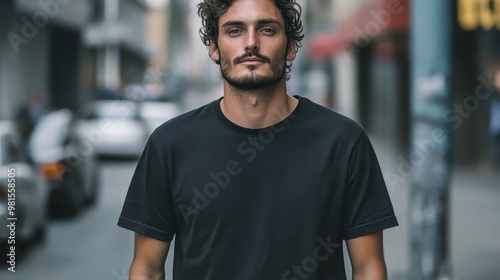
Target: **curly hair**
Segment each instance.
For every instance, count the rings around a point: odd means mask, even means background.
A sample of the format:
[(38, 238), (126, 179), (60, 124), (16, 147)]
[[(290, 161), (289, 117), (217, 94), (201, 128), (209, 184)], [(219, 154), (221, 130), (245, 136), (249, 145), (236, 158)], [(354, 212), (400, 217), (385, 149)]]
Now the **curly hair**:
[[(225, 14), (234, 0), (205, 0), (198, 4), (198, 14), (202, 20), (202, 26), (199, 31), (201, 39), (205, 46), (209, 47), (212, 39), (216, 44), (219, 33), (218, 22), (220, 17)], [(280, 11), (285, 23), (285, 29), (287, 40), (287, 49), (291, 40), (294, 40), (295, 44), (295, 52), (302, 46), (301, 42), (304, 37), (303, 32), (303, 27), (301, 19), (302, 7), (294, 0), (273, 0), (276, 6)], [(289, 81), (292, 63), (293, 62), (287, 62), (286, 69), (286, 77)]]

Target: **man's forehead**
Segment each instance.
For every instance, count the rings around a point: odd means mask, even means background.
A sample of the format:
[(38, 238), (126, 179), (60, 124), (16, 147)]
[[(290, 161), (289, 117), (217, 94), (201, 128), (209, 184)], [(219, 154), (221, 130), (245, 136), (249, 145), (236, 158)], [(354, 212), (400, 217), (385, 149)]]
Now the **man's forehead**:
[(284, 21), (280, 11), (275, 4), (273, 0), (234, 0), (231, 4), (225, 14), (222, 15), (219, 19), (219, 24), (221, 27), (225, 23), (231, 21), (236, 21), (241, 22), (247, 24), (251, 24), (260, 22), (264, 20), (269, 20), (271, 19), (283, 23)]

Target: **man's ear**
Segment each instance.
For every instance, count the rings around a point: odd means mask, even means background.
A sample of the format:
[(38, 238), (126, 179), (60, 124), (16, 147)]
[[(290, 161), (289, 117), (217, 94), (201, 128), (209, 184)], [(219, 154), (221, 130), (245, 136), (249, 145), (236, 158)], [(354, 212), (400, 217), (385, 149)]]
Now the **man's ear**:
[(295, 40), (290, 40), (288, 43), (287, 53), (286, 58), (287, 61), (292, 61), (296, 58), (297, 50), (297, 46)]
[(209, 54), (210, 57), (216, 64), (220, 64), (220, 59), (219, 50), (217, 44), (214, 39), (210, 39)]

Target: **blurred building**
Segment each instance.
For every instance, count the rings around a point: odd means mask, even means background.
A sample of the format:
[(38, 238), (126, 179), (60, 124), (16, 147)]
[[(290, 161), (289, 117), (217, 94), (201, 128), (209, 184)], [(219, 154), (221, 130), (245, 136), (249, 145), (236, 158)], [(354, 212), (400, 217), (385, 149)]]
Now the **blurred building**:
[(494, 0), (453, 0), (454, 19), (453, 49), (452, 54), (453, 60), (453, 104), (445, 119), (452, 127), (455, 137), (454, 154), (457, 162), (482, 167), (489, 167), (491, 161), (492, 153), (490, 142), (489, 128), (491, 103), (495, 92), (492, 81), (493, 68), (500, 65), (500, 1)]
[(174, 76), (189, 77), (209, 87), (220, 83), (219, 76), (219, 68), (210, 58), (208, 54), (208, 50), (202, 42), (200, 38), (199, 31), (201, 27), (201, 20), (197, 12), (197, 4), (201, 1), (195, 0), (170, 0), (166, 10), (167, 18), (167, 53), (165, 59), (165, 65), (169, 72)]
[[(12, 113), (10, 109), (12, 101), (10, 97), (11, 93), (11, 68), (13, 64), (12, 59), (13, 54), (9, 42), (6, 40), (0, 40), (0, 110), (0, 119), (9, 119), (12, 117)], [(9, 31), (12, 24), (13, 18), (11, 14), (14, 10), (14, 1), (0, 1), (0, 18), (2, 21), (0, 25), (0, 34), (7, 34)]]
[[(312, 64), (326, 64), (330, 69), (330, 92), (333, 109), (357, 120), (373, 133), (385, 138), (403, 152), (408, 152), (410, 137), (410, 101), (409, 58), (409, 33), (411, 0), (360, 0), (356, 1), (332, 1), (329, 6), (331, 29), (327, 31), (319, 27), (316, 33), (307, 44), (308, 57)], [(491, 160), (490, 139), (488, 130), (491, 98), (484, 98), (492, 88), (489, 78), (492, 64), (499, 61), (500, 49), (500, 1), (492, 0), (451, 0), (450, 7), (453, 11), (453, 49), (449, 49), (453, 59), (452, 85), (453, 91), (453, 102), (450, 106), (450, 111), (443, 118), (450, 126), (454, 134), (454, 159), (456, 164), (478, 167), (488, 164)], [(435, 79), (431, 79), (422, 91), (430, 90), (442, 82), (437, 75)]]
[(77, 111), (82, 104), (97, 97), (96, 89), (107, 89), (118, 90), (122, 85), (135, 82), (142, 82), (147, 65), (154, 54), (153, 49), (149, 47), (146, 34), (147, 19), (150, 10), (158, 0), (45, 0), (39, 1), (23, 0), (0, 0), (0, 31), (8, 40), (0, 40), (0, 118), (14, 119), (18, 108), (28, 100), (31, 95), (38, 92), (42, 97), (43, 106), (48, 109), (57, 108), (67, 108)]
[[(395, 145), (407, 143), (409, 127), (408, 104), (409, 89), (408, 72), (408, 52), (409, 0), (383, 0), (359, 1), (333, 1), (330, 10), (332, 24), (333, 28), (327, 31), (323, 30), (311, 38), (308, 47), (308, 57), (313, 61), (329, 61), (331, 69), (331, 82), (332, 108), (337, 111), (358, 121), (374, 133), (385, 135)], [(407, 147), (403, 144), (402, 149)]]
[(0, 47), (1, 58), (0, 85), (1, 90), (0, 94), (1, 102), (0, 113), (1, 117), (10, 119), (14, 118), (17, 109), (28, 100), (29, 96), (37, 92), (41, 94), (44, 107), (65, 107), (75, 109), (80, 99), (81, 64), (82, 54), (81, 34), (85, 27), (90, 13), (90, 0), (71, 1), (67, 0), (51, 1), (7, 0), (0, 3), (0, 7), (2, 32), (8, 40), (1, 40)]
[(147, 13), (146, 20), (146, 41), (151, 55), (149, 61), (149, 66), (156, 69), (165, 69), (167, 60), (166, 58), (168, 43), (168, 25), (167, 8), (170, 1), (164, 0), (155, 0), (156, 5), (152, 5)]
[(93, 10), (87, 27), (83, 35), (83, 42), (86, 47), (92, 50), (86, 62), (86, 66), (92, 69), (96, 69), (95, 81), (93, 82), (98, 88), (118, 90), (125, 85), (131, 83), (137, 83), (141, 82), (149, 59), (153, 54), (147, 43), (147, 32), (146, 27), (149, 8), (146, 1), (136, 0), (106, 0), (102, 1), (94, 1), (92, 6)]

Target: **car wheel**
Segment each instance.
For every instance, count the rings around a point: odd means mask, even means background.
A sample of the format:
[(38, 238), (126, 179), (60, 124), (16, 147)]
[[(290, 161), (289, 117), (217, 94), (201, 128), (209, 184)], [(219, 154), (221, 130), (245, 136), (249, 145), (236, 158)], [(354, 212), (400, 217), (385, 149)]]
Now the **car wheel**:
[(71, 173), (64, 179), (68, 180), (68, 185), (66, 189), (65, 196), (64, 194), (65, 199), (61, 201), (60, 209), (58, 209), (59, 214), (65, 217), (71, 217), (75, 216), (79, 214), (83, 208), (84, 204), (84, 187), (82, 184), (83, 180), (81, 180), (81, 176), (76, 173)]
[(97, 201), (99, 196), (100, 188), (100, 181), (99, 170), (95, 169), (93, 173), (93, 176), (91, 184), (92, 184), (91, 189), (90, 195), (87, 198), (85, 202), (86, 202), (86, 205), (94, 205)]
[(45, 242), (46, 238), (46, 226), (42, 224), (42, 225), (39, 226), (34, 235), (32, 240), (34, 244), (42, 244)]
[(68, 205), (68, 214), (72, 216), (75, 216), (79, 214), (82, 210), (84, 206), (85, 200), (85, 196), (84, 187), (82, 184), (84, 181), (80, 178), (77, 176), (74, 177), (77, 178), (73, 183), (72, 200), (71, 198), (72, 203)]
[(8, 245), (6, 237), (5, 239), (2, 239), (4, 238), (0, 239), (0, 262), (3, 266), (8, 260), (8, 257), (7, 257), (9, 245)]

